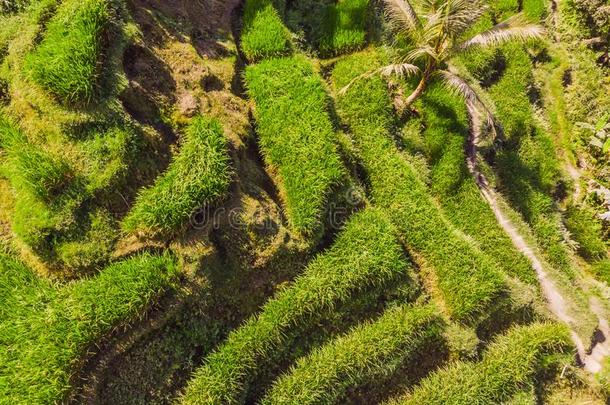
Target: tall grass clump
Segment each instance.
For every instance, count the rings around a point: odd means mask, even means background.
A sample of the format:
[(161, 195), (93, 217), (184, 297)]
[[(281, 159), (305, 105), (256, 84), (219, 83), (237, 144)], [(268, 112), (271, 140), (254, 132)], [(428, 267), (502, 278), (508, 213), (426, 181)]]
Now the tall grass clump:
[(284, 375), (276, 381), (272, 389), (261, 403), (266, 404), (327, 404), (340, 403), (347, 390), (374, 381), (378, 377), (390, 374), (402, 364), (409, 361), (422, 347), (441, 338), (442, 322), (436, 309), (432, 306), (422, 307), (413, 307), (406, 304), (387, 310), (381, 317), (373, 322), (361, 324), (348, 333), (333, 340), (302, 358)]
[[(340, 116), (350, 127), (370, 183), (372, 199), (379, 207), (384, 208), (398, 229), (409, 249), (422, 256), (435, 271), (438, 287), (451, 317), (459, 321), (476, 323), (502, 300), (506, 290), (503, 275), (498, 269), (497, 263), (481, 252), (475, 244), (454, 228), (442, 214), (416, 170), (399, 152), (394, 144), (391, 133), (394, 126), (393, 113), (386, 86), (378, 75), (365, 80), (358, 80), (345, 92), (338, 92), (337, 103)], [(371, 53), (351, 57), (337, 63), (332, 73), (332, 80), (336, 89), (341, 89), (353, 79), (379, 65)]]
[(61, 100), (70, 103), (82, 102), (86, 103), (92, 101), (99, 89), (102, 65), (102, 55), (108, 40), (106, 36), (111, 17), (110, 6), (107, 0), (66, 0), (60, 4), (55, 15), (51, 19), (47, 25), (42, 42), (25, 58), (24, 67), (26, 72), (32, 79)]
[(451, 97), (442, 87), (432, 86), (424, 96), (420, 105), (425, 128), (422, 134), (423, 151), (430, 160), (431, 166), (431, 189), (438, 198), (447, 217), (455, 226), (476, 240), (483, 251), (495, 259), (505, 273), (531, 284), (537, 283), (536, 275), (529, 262), (514, 246), (505, 232), (498, 223), (496, 217), (482, 196), (466, 165), (465, 145), (468, 134), (468, 124), (462, 101), (456, 97)]
[(0, 255), (0, 312), (2, 319), (0, 326), (0, 392), (14, 403), (52, 403), (61, 402), (70, 388), (70, 378), (85, 355), (87, 347), (117, 325), (139, 316), (160, 293), (171, 286), (176, 275), (176, 268), (173, 260), (168, 256), (156, 256), (145, 254), (110, 265), (97, 276), (60, 286), (39, 278), (30, 270), (6, 255)]
[(16, 125), (5, 117), (0, 115), (0, 141), (5, 153), (5, 159), (1, 162), (0, 169), (2, 173), (9, 181), (15, 194), (14, 214), (12, 218), (12, 229), (18, 237), (40, 254), (49, 255), (52, 248), (51, 244), (59, 229), (65, 229), (74, 223), (73, 212), (81, 203), (83, 198), (78, 180), (71, 166), (55, 154), (38, 145), (32, 145)]
[(220, 123), (214, 119), (195, 117), (185, 132), (185, 138), (181, 148), (163, 175), (157, 179), (154, 185), (142, 191), (137, 198), (133, 207), (123, 222), (123, 229), (129, 232), (145, 231), (166, 233), (176, 231), (187, 222), (194, 210), (216, 202), (226, 196), (231, 180), (231, 172), (226, 140)]
[(5, 170), (14, 187), (30, 193), (47, 202), (58, 196), (70, 183), (74, 175), (69, 165), (61, 158), (46, 151), (39, 146), (29, 143), (24, 134), (11, 122), (6, 117), (0, 116), (0, 144), (6, 152)]
[(241, 48), (247, 59), (252, 62), (272, 57), (276, 57), (284, 55), (290, 52), (292, 47), (290, 32), (284, 24), (276, 6), (272, 0), (247, 0), (245, 3), (243, 19), (243, 26), (241, 38)]
[(564, 325), (545, 323), (537, 323), (532, 325), (514, 327), (505, 334), (497, 338), (486, 350), (481, 361), (477, 363), (456, 362), (426, 378), (412, 393), (403, 398), (392, 402), (393, 405), (422, 404), (471, 404), (478, 405), (503, 403), (519, 392), (537, 387), (534, 378), (541, 372), (555, 364), (552, 358), (563, 353), (571, 353), (572, 347), (568, 330)]
[(245, 76), (248, 92), (256, 104), (255, 115), (260, 142), (260, 146), (266, 162), (278, 181), (281, 195), (285, 203), (288, 220), (295, 230), (304, 234), (314, 234), (320, 230), (327, 199), (335, 186), (339, 184), (346, 174), (338, 152), (333, 127), (327, 109), (329, 100), (322, 81), (309, 60), (303, 56), (267, 60), (247, 68)]
[(378, 210), (370, 209), (353, 216), (330, 249), (313, 260), (291, 286), (281, 291), (264, 305), (260, 313), (232, 332), (224, 343), (206, 359), (205, 363), (194, 375), (181, 402), (185, 404), (229, 404), (242, 402), (253, 379), (270, 358), (279, 356), (286, 345), (298, 336), (299, 329), (308, 325), (314, 325), (334, 311), (335, 307), (350, 301), (358, 294), (374, 286), (389, 282), (405, 272), (408, 267), (393, 228)]
[(578, 244), (577, 250), (580, 255), (588, 261), (592, 262), (603, 259), (608, 257), (608, 252), (609, 244), (604, 240), (603, 233), (603, 226), (601, 222), (597, 217), (595, 211), (585, 206), (576, 206), (572, 205), (566, 208), (565, 217), (565, 226), (569, 231), (571, 236)]
[(367, 33), (366, 31), (368, 14), (369, 0), (341, 0), (335, 4), (327, 5), (325, 13), (323, 17), (321, 27), (314, 31), (313, 35), (319, 51), (322, 56), (333, 56), (355, 51), (365, 46)]

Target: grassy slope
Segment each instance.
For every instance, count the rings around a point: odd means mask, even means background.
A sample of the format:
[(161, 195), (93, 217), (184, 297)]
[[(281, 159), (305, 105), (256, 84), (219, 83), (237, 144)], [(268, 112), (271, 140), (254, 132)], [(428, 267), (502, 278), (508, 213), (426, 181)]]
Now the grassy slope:
[(227, 144), (222, 127), (218, 121), (196, 116), (185, 131), (185, 139), (179, 151), (165, 173), (157, 179), (152, 187), (142, 190), (130, 212), (123, 220), (123, 228), (129, 232), (144, 230), (166, 233), (178, 231), (189, 219), (196, 209), (215, 204), (227, 195), (231, 177)]
[[(146, 159), (136, 159), (145, 148), (143, 132), (125, 113), (115, 97), (121, 86), (120, 62), (127, 37), (126, 11), (118, 2), (64, 2), (60, 8), (54, 0), (35, 1), (22, 12), (11, 17), (5, 31), (7, 51), (0, 73), (0, 82), (7, 83), (7, 105), (4, 112), (12, 118), (10, 125), (21, 129), (23, 136), (7, 151), (8, 159), (2, 162), (4, 175), (10, 180), (15, 201), (11, 225), (16, 236), (15, 241), (31, 266), (41, 273), (70, 277), (103, 267), (108, 261), (118, 236), (117, 218), (123, 213), (125, 196), (130, 197), (129, 183), (140, 177), (142, 168), (151, 162)], [(34, 62), (78, 86), (94, 86), (91, 103), (77, 102), (78, 106), (65, 104), (51, 89), (39, 85), (30, 78), (32, 72), (26, 67)], [(38, 182), (46, 188), (49, 180), (53, 183), (43, 195), (29, 186)], [(28, 152), (47, 155), (46, 162), (24, 156)], [(87, 70), (96, 72), (93, 78), (78, 76)], [(7, 124), (3, 117), (0, 132), (6, 133)], [(26, 179), (22, 170), (25, 163), (29, 166)], [(59, 168), (62, 176), (48, 176)], [(82, 47), (77, 53), (70, 46)], [(64, 86), (53, 78), (52, 83)]]
[[(392, 112), (385, 84), (376, 76), (356, 82), (343, 96), (338, 96), (337, 103), (340, 115), (349, 124), (369, 179), (374, 202), (386, 210), (410, 249), (421, 255), (435, 270), (439, 288), (452, 318), (462, 321), (475, 323), (480, 317), (484, 317), (497, 304), (505, 289), (503, 276), (492, 259), (479, 250), (473, 242), (467, 239), (445, 219), (413, 166), (399, 154), (391, 138), (393, 123)], [(331, 77), (335, 88), (339, 89), (352, 79), (375, 65), (375, 61), (369, 59), (368, 64), (360, 58), (348, 59), (338, 62)]]
[(38, 277), (28, 269), (8, 256), (2, 255), (0, 259), (0, 306), (3, 321), (0, 325), (0, 391), (14, 403), (50, 403), (61, 400), (69, 388), (69, 381), (86, 348), (118, 324), (140, 315), (160, 293), (171, 285), (176, 274), (176, 269), (172, 259), (167, 256), (142, 255), (109, 266), (97, 276), (62, 286), (55, 285)]
[(442, 322), (435, 308), (431, 306), (421, 308), (405, 305), (389, 309), (378, 319), (373, 322), (359, 325), (347, 334), (336, 338), (302, 358), (283, 376), (276, 381), (272, 389), (261, 404), (324, 404), (338, 403), (348, 390), (369, 382), (374, 382), (376, 378), (390, 374), (403, 363), (408, 361), (418, 352), (434, 341), (440, 339), (442, 328)]
[(292, 46), (290, 33), (282, 21), (281, 15), (283, 10), (282, 6), (279, 13), (276, 5), (283, 5), (284, 1), (280, 0), (274, 2), (282, 4), (276, 4), (271, 0), (247, 0), (245, 3), (243, 21), (243, 30), (241, 38), (241, 47), (247, 59), (251, 62), (263, 59), (285, 55), (290, 52)]
[(534, 378), (542, 371), (554, 363), (546, 357), (558, 353), (568, 353), (571, 349), (571, 345), (568, 330), (561, 325), (540, 323), (527, 326), (515, 327), (489, 345), (479, 363), (456, 362), (426, 378), (411, 394), (402, 399), (392, 401), (394, 405), (421, 404), (479, 404), (502, 403), (509, 400), (519, 392), (535, 386)]
[(319, 233), (326, 207), (326, 203), (333, 189), (346, 175), (337, 150), (334, 130), (327, 110), (328, 98), (322, 81), (309, 60), (301, 55), (283, 58), (267, 60), (247, 68), (245, 78), (249, 94), (256, 103), (255, 115), (257, 123), (261, 149), (267, 163), (276, 174), (281, 195), (285, 202), (288, 219), (295, 230), (306, 234)]
[(92, 101), (99, 88), (101, 58), (105, 40), (107, 39), (105, 31), (109, 24), (110, 14), (110, 6), (107, 0), (70, 0), (61, 3), (56, 12), (47, 25), (43, 40), (32, 53), (26, 57), (24, 67), (30, 77), (60, 99), (67, 102), (81, 102), (86, 103)]
[(353, 217), (332, 247), (310, 263), (304, 273), (296, 279), (292, 286), (282, 291), (264, 305), (260, 313), (230, 334), (226, 341), (206, 359), (206, 363), (194, 375), (182, 400), (184, 404), (217, 403), (239, 403), (247, 391), (252, 379), (267, 360), (280, 354), (284, 347), (303, 325), (315, 323), (324, 318), (338, 306), (348, 302), (364, 291), (374, 286), (386, 283), (407, 270), (408, 266), (402, 255), (402, 250), (395, 237), (395, 230), (378, 210), (369, 209)]
[(468, 135), (467, 123), (463, 116), (458, 117), (463, 111), (461, 101), (447, 95), (446, 89), (434, 87), (428, 90), (421, 103), (425, 128), (423, 132), (423, 150), (431, 161), (431, 186), (449, 220), (457, 227), (477, 241), (484, 252), (495, 258), (505, 273), (529, 284), (536, 284), (536, 276), (527, 259), (517, 251), (503, 229), (498, 225), (497, 220), (479, 191), (466, 166), (464, 144)]

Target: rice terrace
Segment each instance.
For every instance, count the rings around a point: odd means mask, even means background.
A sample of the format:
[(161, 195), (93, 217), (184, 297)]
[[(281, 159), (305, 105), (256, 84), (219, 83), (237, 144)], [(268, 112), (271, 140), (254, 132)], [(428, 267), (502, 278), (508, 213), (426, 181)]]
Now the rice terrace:
[(0, 404), (253, 404), (514, 405), (610, 403), (610, 0), (0, 0)]

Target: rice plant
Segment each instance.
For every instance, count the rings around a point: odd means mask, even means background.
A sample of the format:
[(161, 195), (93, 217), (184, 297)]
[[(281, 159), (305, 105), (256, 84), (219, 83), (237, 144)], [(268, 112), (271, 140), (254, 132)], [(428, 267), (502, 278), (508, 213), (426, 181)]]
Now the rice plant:
[(407, 270), (408, 265), (403, 256), (393, 228), (378, 210), (369, 209), (352, 217), (332, 247), (312, 261), (291, 286), (283, 290), (265, 304), (259, 314), (231, 333), (225, 342), (207, 358), (203, 366), (195, 373), (181, 402), (185, 404), (219, 404), (240, 403), (257, 372), (269, 358), (279, 356), (286, 345), (303, 324), (314, 324), (343, 303), (349, 302), (357, 294), (376, 285), (386, 283)]
[[(502, 300), (506, 290), (503, 276), (495, 262), (450, 224), (439, 209), (412, 164), (400, 155), (391, 137), (391, 131), (394, 125), (393, 113), (386, 86), (380, 76), (373, 76), (366, 80), (355, 81), (345, 92), (339, 92), (337, 99), (339, 114), (350, 128), (371, 185), (371, 193), (373, 200), (380, 208), (384, 208), (399, 230), (409, 249), (424, 257), (427, 263), (434, 268), (438, 284), (448, 311), (454, 319), (475, 324)], [(340, 89), (364, 72), (370, 71), (379, 61), (372, 58), (365, 59), (354, 57), (337, 62), (332, 73), (332, 79), (335, 89)]]
[(345, 171), (337, 149), (335, 134), (327, 109), (329, 101), (321, 78), (314, 70), (310, 61), (302, 55), (284, 58), (267, 60), (246, 69), (245, 79), (248, 92), (256, 104), (255, 115), (261, 150), (267, 164), (276, 177), (281, 194), (286, 206), (286, 212), (291, 225), (296, 231), (308, 235), (316, 234), (320, 232), (327, 201), (334, 188), (339, 185), (345, 176)]
[(61, 401), (70, 387), (70, 378), (86, 352), (87, 347), (117, 325), (139, 316), (160, 293), (171, 286), (176, 275), (176, 268), (172, 258), (168, 256), (141, 255), (110, 265), (97, 276), (60, 286), (38, 276), (14, 259), (3, 254), (0, 258), (0, 311), (3, 320), (0, 324), (0, 383), (0, 392), (14, 403), (52, 403)]
[(377, 320), (357, 326), (348, 333), (336, 338), (302, 358), (284, 375), (275, 382), (273, 387), (261, 403), (266, 405), (277, 404), (329, 404), (340, 403), (347, 391), (368, 382), (373, 382), (379, 377), (389, 375), (402, 364), (412, 359), (415, 354), (436, 340), (441, 339), (442, 323), (434, 307), (414, 307), (406, 305), (389, 309)]
[(447, 405), (503, 403), (519, 392), (536, 386), (534, 378), (546, 369), (553, 368), (553, 357), (558, 354), (572, 352), (572, 346), (567, 328), (561, 325), (548, 323), (536, 323), (531, 325), (514, 327), (491, 343), (484, 353), (481, 361), (477, 363), (456, 362), (433, 374), (424, 380), (409, 395), (391, 402), (392, 405), (439, 404)]
[(247, 59), (252, 62), (273, 57), (285, 55), (291, 51), (292, 46), (290, 33), (284, 24), (280, 15), (272, 0), (247, 0), (244, 7), (243, 30), (241, 37), (241, 47)]
[(318, 49), (323, 56), (332, 56), (355, 51), (365, 46), (367, 37), (367, 24), (369, 5), (369, 0), (342, 0), (337, 3), (327, 6), (320, 26), (315, 32), (315, 36), (314, 40), (317, 44)]
[(196, 209), (217, 203), (226, 196), (231, 180), (231, 170), (227, 143), (222, 127), (217, 120), (200, 117), (195, 117), (185, 131), (185, 138), (179, 151), (165, 172), (156, 180), (154, 185), (140, 192), (133, 207), (123, 222), (123, 229), (128, 232), (172, 233), (177, 231), (186, 224)]
[(69, 103), (81, 102), (86, 103), (91, 102), (99, 92), (102, 69), (104, 47), (108, 44), (107, 30), (111, 21), (111, 12), (109, 2), (105, 0), (67, 0), (58, 7), (57, 12), (47, 24), (42, 42), (25, 58), (24, 67), (27, 75), (62, 101)]

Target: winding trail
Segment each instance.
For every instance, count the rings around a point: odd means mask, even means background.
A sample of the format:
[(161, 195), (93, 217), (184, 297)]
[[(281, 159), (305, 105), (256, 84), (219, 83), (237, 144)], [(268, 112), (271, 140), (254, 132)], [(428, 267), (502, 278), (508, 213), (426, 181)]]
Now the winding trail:
[(508, 217), (502, 210), (498, 202), (499, 198), (496, 192), (490, 185), (486, 177), (479, 169), (477, 163), (477, 145), (481, 135), (479, 122), (476, 117), (471, 117), (471, 129), (466, 148), (466, 154), (467, 166), (477, 185), (482, 195), (487, 202), (496, 217), (497, 221), (510, 238), (515, 248), (527, 257), (536, 273), (542, 291), (547, 303), (548, 308), (555, 317), (570, 328), (572, 341), (576, 345), (579, 360), (582, 364), (584, 369), (592, 373), (598, 373), (602, 368), (601, 361), (610, 354), (610, 328), (607, 321), (603, 317), (603, 311), (600, 303), (592, 298), (590, 302), (590, 309), (598, 318), (598, 331), (603, 335), (592, 341), (594, 345), (590, 353), (587, 353), (587, 349), (581, 338), (575, 331), (575, 320), (571, 317), (564, 297), (556, 286), (554, 281), (545, 270), (540, 259), (532, 248), (526, 241)]

